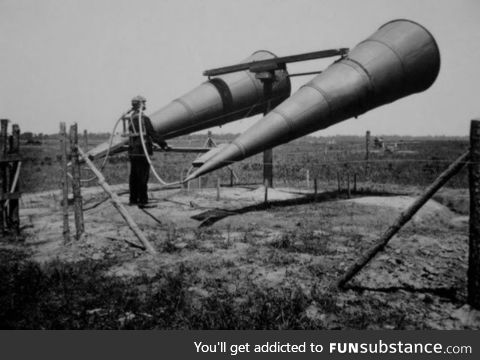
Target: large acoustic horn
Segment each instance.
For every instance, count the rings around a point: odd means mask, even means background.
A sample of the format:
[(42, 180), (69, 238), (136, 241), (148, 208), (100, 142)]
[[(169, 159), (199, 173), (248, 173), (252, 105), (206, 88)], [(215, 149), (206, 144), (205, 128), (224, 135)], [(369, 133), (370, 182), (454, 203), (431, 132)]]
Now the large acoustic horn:
[[(290, 96), (291, 86), (287, 71), (283, 69), (275, 70), (275, 78), (271, 93), (264, 94), (262, 81), (256, 78), (254, 72), (244, 71), (217, 76), (210, 79), (149, 116), (155, 131), (164, 138), (168, 139), (187, 134), (258, 114), (264, 111), (269, 100), (275, 106)], [(272, 52), (261, 50), (254, 53), (242, 62), (250, 62), (270, 59), (276, 57)], [(101, 144), (95, 148), (89, 151), (89, 155), (94, 158), (100, 157), (106, 153), (109, 144)], [(114, 147), (119, 148), (128, 142), (125, 138), (115, 138)]]
[(206, 162), (186, 180), (188, 180), (294, 139), (327, 127), (375, 108), (411, 94), (424, 91), (432, 85), (438, 74), (440, 66), (440, 56), (438, 47), (433, 37), (423, 26), (408, 20), (394, 20), (380, 27), (374, 34), (351, 50), (346, 57), (332, 64), (323, 72), (303, 86), (299, 90), (238, 137), (226, 148)]

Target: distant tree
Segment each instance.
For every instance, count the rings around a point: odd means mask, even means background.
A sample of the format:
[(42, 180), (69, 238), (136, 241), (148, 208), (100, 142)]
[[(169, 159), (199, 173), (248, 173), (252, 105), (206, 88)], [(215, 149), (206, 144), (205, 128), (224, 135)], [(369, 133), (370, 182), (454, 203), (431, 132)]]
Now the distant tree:
[(31, 132), (24, 132), (20, 134), (20, 138), (23, 140), (32, 140), (34, 136), (35, 135)]

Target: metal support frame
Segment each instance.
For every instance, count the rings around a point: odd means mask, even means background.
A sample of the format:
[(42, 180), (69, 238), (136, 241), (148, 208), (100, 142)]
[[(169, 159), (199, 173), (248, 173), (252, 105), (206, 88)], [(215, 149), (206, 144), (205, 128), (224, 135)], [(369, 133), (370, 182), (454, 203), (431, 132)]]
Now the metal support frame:
[[(286, 68), (287, 63), (319, 59), (328, 57), (339, 56), (343, 57), (347, 55), (349, 50), (348, 48), (338, 48), (294, 55), (282, 57), (233, 65), (204, 71), (203, 75), (210, 77), (241, 71), (247, 70), (255, 74), (256, 78), (262, 81), (263, 87), (264, 98), (269, 99), (272, 94), (273, 81), (275, 80), (275, 71)], [(273, 148), (263, 151), (263, 183), (268, 187), (273, 187)], [(266, 116), (271, 110), (271, 102), (267, 101), (263, 115)], [(320, 73), (316, 72), (300, 73), (293, 76), (300, 76)]]

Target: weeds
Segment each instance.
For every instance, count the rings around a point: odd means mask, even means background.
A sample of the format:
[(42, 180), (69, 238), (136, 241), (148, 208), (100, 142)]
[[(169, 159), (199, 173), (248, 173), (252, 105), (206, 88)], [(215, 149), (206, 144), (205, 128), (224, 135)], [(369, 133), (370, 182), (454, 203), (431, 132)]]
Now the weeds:
[[(26, 260), (25, 254), (0, 249), (0, 329), (304, 329), (327, 328), (334, 325), (353, 328), (380, 327), (386, 322), (397, 328), (405, 328), (412, 324), (413, 319), (404, 315), (403, 310), (389, 307), (388, 302), (364, 295), (361, 300), (357, 299), (338, 305), (337, 294), (315, 286), (307, 293), (299, 287), (288, 287), (264, 288), (249, 279), (244, 279), (240, 285), (232, 288), (230, 283), (219, 277), (206, 282), (198, 277), (198, 268), (180, 265), (168, 270), (161, 270), (153, 277), (142, 276), (126, 280), (106, 276), (107, 264), (90, 261), (68, 264), (55, 261), (42, 266)], [(314, 304), (320, 314), (327, 314), (336, 321), (333, 325), (325, 321), (325, 317), (310, 319), (305, 310)], [(350, 308), (360, 306), (354, 302), (359, 300), (364, 311), (352, 315)], [(224, 263), (227, 267), (236, 265)]]

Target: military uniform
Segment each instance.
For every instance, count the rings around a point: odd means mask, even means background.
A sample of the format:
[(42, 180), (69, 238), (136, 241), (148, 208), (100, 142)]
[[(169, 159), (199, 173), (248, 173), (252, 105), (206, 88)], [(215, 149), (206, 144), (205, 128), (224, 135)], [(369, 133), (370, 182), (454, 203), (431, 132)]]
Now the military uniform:
[[(131, 167), (129, 180), (130, 194), (130, 204), (144, 205), (148, 203), (148, 183), (150, 170), (150, 166), (144, 151), (140, 135), (139, 122), (140, 112), (135, 109), (130, 118), (129, 125), (129, 131), (130, 135), (129, 142), (129, 155)], [(149, 155), (153, 155), (153, 145), (152, 140), (163, 148), (168, 147), (163, 139), (155, 133), (150, 119), (142, 113), (141, 118), (142, 131), (146, 149)]]

